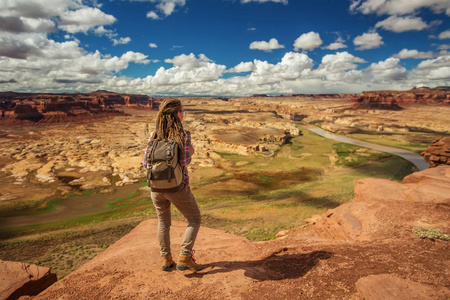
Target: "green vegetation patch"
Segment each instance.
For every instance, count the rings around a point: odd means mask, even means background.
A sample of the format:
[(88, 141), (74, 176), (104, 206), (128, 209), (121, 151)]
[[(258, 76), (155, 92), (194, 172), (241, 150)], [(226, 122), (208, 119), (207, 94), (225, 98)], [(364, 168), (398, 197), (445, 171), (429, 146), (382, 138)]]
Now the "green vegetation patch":
[(303, 182), (316, 180), (322, 173), (321, 169), (300, 168), (299, 170), (292, 172), (277, 172), (273, 173), (269, 172), (239, 173), (234, 174), (233, 178), (258, 185), (259, 186), (272, 189), (277, 188), (289, 186), (293, 184), (297, 184)]
[(109, 209), (102, 212), (57, 221), (39, 224), (21, 226), (9, 228), (0, 228), (0, 241), (30, 235), (46, 233), (59, 230), (69, 230), (80, 226), (130, 218), (131, 217), (137, 217), (143, 220), (147, 218), (156, 216), (156, 211), (149, 197), (135, 195), (131, 198), (122, 199), (121, 201), (127, 201), (127, 203), (123, 203), (114, 209)]
[(390, 154), (385, 153), (372, 150), (349, 144), (343, 143), (334, 143), (333, 146), (333, 151), (337, 154), (337, 158), (336, 165), (342, 165), (351, 167), (356, 166), (362, 165), (371, 161), (375, 161), (382, 158), (386, 158), (390, 156)]
[(58, 279), (62, 278), (85, 263), (90, 260), (126, 234), (138, 224), (140, 220), (131, 220), (127, 223), (115, 221), (89, 226), (90, 229), (85, 229), (74, 231), (57, 232), (13, 241), (0, 243), (0, 258), (3, 260), (25, 262), (51, 268), (57, 275)]
[(252, 241), (261, 241), (272, 240), (276, 238), (276, 234), (282, 230), (290, 227), (286, 224), (282, 225), (265, 227), (259, 228), (255, 228), (249, 229), (245, 235), (244, 236), (248, 239)]
[(440, 229), (434, 228), (426, 228), (420, 227), (418, 228), (414, 228), (413, 230), (414, 234), (420, 238), (425, 239), (429, 239), (434, 240), (439, 239), (445, 241), (449, 241), (450, 239), (450, 235), (442, 233)]

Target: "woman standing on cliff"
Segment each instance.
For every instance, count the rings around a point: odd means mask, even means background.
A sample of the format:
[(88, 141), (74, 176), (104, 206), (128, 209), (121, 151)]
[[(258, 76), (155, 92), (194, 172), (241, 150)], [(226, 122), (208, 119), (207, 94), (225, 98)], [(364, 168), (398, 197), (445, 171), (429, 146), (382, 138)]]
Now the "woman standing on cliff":
[[(201, 223), (201, 217), (198, 205), (189, 187), (189, 179), (187, 167), (191, 160), (191, 157), (194, 153), (194, 149), (191, 143), (191, 137), (190, 132), (184, 129), (182, 123), (185, 113), (179, 99), (167, 99), (161, 103), (156, 120), (156, 129), (149, 135), (149, 141), (160, 141), (170, 139), (175, 140), (181, 151), (179, 162), (182, 167), (183, 175), (181, 188), (174, 192), (151, 191), (151, 198), (156, 209), (158, 220), (158, 239), (160, 247), (160, 253), (163, 259), (162, 270), (167, 271), (176, 266), (171, 254), (170, 243), (171, 209), (172, 202), (188, 221), (187, 227), (185, 231), (178, 261), (176, 265), (178, 270), (185, 270), (189, 269), (195, 272), (203, 269), (203, 266), (196, 264), (193, 255), (193, 248)], [(147, 165), (146, 159), (148, 147), (145, 152), (142, 164), (146, 169)]]

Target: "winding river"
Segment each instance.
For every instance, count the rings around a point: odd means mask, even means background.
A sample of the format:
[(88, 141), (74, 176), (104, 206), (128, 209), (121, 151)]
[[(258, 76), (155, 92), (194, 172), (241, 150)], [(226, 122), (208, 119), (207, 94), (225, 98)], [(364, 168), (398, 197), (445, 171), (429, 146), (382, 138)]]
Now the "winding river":
[(368, 148), (396, 155), (401, 157), (409, 161), (415, 165), (420, 171), (427, 169), (429, 165), (422, 156), (416, 153), (392, 147), (380, 145), (349, 138), (345, 136), (332, 134), (321, 129), (316, 127), (305, 127), (306, 129), (324, 137), (346, 143)]

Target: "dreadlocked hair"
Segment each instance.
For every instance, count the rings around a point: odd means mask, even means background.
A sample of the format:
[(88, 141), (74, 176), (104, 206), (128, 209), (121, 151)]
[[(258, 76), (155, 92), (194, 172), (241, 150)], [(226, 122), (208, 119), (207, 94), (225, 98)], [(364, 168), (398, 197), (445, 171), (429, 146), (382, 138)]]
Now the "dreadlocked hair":
[[(166, 99), (160, 105), (158, 114), (156, 120), (156, 128), (153, 133), (152, 140), (160, 140), (173, 139), (179, 145), (180, 149), (184, 149), (184, 138), (186, 134), (181, 121), (177, 115), (178, 111), (182, 111), (182, 105), (180, 100), (176, 99)], [(181, 153), (185, 153), (182, 150)]]

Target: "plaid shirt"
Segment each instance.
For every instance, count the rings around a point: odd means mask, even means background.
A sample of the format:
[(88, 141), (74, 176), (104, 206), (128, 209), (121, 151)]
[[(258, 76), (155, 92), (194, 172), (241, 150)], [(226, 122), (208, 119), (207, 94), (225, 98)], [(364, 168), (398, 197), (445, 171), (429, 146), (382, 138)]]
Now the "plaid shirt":
[[(185, 185), (189, 186), (189, 178), (187, 166), (191, 161), (190, 148), (192, 147), (191, 142), (191, 136), (190, 132), (186, 130), (186, 134), (184, 138), (185, 145), (184, 152), (184, 158), (180, 157), (179, 162), (182, 167), (183, 171), (183, 180), (182, 180)], [(148, 149), (148, 144), (145, 150), (144, 155), (142, 161), (142, 166), (147, 169), (147, 162), (145, 159)], [(152, 141), (151, 140), (152, 132), (148, 138), (148, 142)]]

